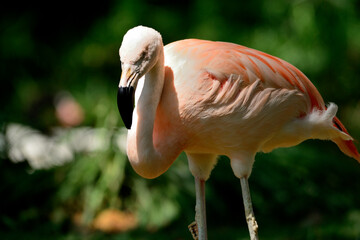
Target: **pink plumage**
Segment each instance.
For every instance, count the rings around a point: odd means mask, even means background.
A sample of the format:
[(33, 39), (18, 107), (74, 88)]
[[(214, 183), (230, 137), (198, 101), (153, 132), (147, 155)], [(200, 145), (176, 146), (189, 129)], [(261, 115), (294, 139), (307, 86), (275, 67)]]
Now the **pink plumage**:
[[(179, 113), (185, 133), (195, 129), (194, 135), (215, 135), (213, 142), (218, 145), (224, 140), (219, 135), (220, 130), (229, 127), (234, 134), (226, 134), (225, 138), (231, 137), (225, 146), (212, 146), (202, 151), (207, 152), (211, 149), (223, 148), (240, 141), (238, 139), (250, 132), (252, 138), (256, 137), (246, 149), (252, 148), (252, 151), (261, 151), (263, 146), (267, 152), (277, 147), (294, 145), (309, 138), (332, 139), (344, 153), (360, 161), (360, 157), (347, 131), (335, 116), (330, 116), (326, 119), (318, 119), (325, 115), (326, 109), (323, 99), (317, 90), (307, 77), (297, 68), (285, 61), (262, 52), (239, 45), (222, 42), (215, 42), (193, 39), (174, 42), (165, 47), (165, 64), (173, 74), (174, 88), (169, 90), (165, 89), (164, 92), (173, 91), (178, 96), (179, 108)], [(311, 129), (312, 132), (300, 139), (294, 139), (294, 136), (288, 135), (289, 139), (281, 132), (284, 127), (290, 128), (294, 120), (299, 130), (306, 130), (326, 121), (328, 129)], [(201, 145), (201, 139), (207, 140), (202, 144), (210, 146), (211, 136), (201, 136), (192, 141), (190, 148), (196, 150), (196, 146)], [(278, 133), (282, 134), (282, 142), (269, 146)], [(253, 121), (250, 125), (242, 123), (244, 118)], [(307, 121), (310, 115), (315, 112), (313, 121)], [(333, 122), (339, 122), (341, 128), (334, 126)], [(299, 125), (304, 118), (303, 126)], [(267, 131), (269, 126), (273, 131)], [(302, 135), (298, 132), (293, 133), (297, 135)], [(193, 135), (188, 138), (194, 139)]]

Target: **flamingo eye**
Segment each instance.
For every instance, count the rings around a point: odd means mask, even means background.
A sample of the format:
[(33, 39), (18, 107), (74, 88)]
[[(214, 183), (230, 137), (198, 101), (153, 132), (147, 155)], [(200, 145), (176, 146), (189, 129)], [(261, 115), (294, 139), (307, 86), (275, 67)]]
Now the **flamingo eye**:
[(140, 65), (141, 63), (145, 58), (146, 53), (144, 52), (142, 52), (140, 56), (134, 63), (136, 65)]

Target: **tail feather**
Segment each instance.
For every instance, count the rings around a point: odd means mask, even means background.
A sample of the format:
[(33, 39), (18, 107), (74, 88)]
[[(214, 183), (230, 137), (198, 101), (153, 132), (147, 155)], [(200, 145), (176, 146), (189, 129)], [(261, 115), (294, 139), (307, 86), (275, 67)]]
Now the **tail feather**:
[[(345, 140), (340, 137), (336, 138), (331, 140), (334, 142), (335, 142), (341, 151), (348, 156), (353, 158), (357, 160), (360, 164), (360, 155), (355, 145), (354, 144), (353, 140)], [(333, 120), (333, 125), (342, 132), (350, 136), (350, 135), (344, 126), (337, 117), (334, 117)]]

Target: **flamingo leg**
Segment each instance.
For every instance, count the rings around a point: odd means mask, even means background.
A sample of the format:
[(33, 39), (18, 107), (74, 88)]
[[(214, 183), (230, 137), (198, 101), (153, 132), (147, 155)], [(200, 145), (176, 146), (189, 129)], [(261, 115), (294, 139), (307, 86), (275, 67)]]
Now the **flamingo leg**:
[(258, 227), (253, 210), (249, 187), (247, 176), (242, 178), (240, 178), (240, 181), (242, 190), (243, 200), (245, 211), (246, 220), (247, 222), (251, 240), (258, 240)]
[(207, 240), (207, 234), (206, 215), (205, 194), (205, 180), (195, 177), (196, 200), (196, 204), (195, 208), (196, 212), (195, 219), (197, 225), (198, 233), (198, 240)]

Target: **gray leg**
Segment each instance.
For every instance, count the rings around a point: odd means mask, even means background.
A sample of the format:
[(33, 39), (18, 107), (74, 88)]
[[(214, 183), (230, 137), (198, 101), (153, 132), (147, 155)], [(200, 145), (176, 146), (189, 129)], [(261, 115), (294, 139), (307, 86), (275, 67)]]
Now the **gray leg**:
[(195, 220), (197, 225), (198, 231), (198, 240), (207, 240), (207, 233), (206, 216), (205, 195), (205, 180), (203, 180), (195, 176), (196, 201), (196, 205), (195, 209), (196, 211)]
[(240, 180), (242, 191), (246, 219), (248, 226), (249, 231), (251, 240), (258, 240), (258, 227), (253, 210), (252, 205), (249, 188), (248, 181), (249, 180), (245, 177), (241, 178), (240, 179)]

